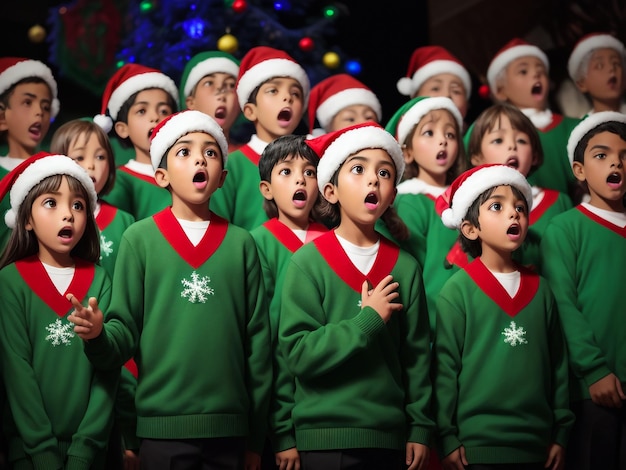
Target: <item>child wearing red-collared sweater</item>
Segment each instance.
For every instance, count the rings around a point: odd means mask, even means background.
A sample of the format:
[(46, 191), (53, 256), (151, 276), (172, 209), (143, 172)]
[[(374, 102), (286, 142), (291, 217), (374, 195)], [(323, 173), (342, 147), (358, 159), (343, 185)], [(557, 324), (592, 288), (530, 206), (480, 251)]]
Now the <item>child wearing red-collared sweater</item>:
[[(2, 373), (8, 404), (5, 410), (4, 432), (8, 443), (8, 460), (11, 468), (58, 469), (105, 469), (105, 454), (113, 419), (114, 400), (120, 374), (120, 368), (105, 372), (96, 370), (84, 356), (82, 342), (74, 334), (72, 325), (67, 318), (73, 307), (63, 294), (71, 291), (80, 301), (98, 295), (105, 309), (111, 300), (111, 282), (105, 270), (96, 264), (99, 251), (99, 239), (93, 216), (97, 196), (92, 182), (86, 172), (67, 156), (42, 152), (26, 160), (7, 175), (0, 186), (0, 195), (11, 189), (11, 208), (4, 218), (12, 230), (10, 239), (0, 262), (0, 296), (3, 305), (0, 317), (0, 346), (2, 354)], [(65, 236), (65, 243), (51, 242), (49, 234), (54, 224), (75, 236)]]
[(444, 467), (477, 465), (481, 468), (505, 468), (510, 465), (523, 463), (527, 469), (562, 468), (569, 432), (574, 420), (569, 407), (567, 353), (554, 297), (546, 280), (513, 260), (512, 253), (521, 244), (528, 229), (527, 207), (532, 203), (532, 191), (524, 176), (516, 170), (504, 165), (482, 165), (463, 173), (451, 186), (450, 207), (441, 214), (444, 224), (461, 232), (461, 244), (475, 259), (446, 282), (438, 295), (436, 332), (433, 347), (433, 390), (440, 454)]

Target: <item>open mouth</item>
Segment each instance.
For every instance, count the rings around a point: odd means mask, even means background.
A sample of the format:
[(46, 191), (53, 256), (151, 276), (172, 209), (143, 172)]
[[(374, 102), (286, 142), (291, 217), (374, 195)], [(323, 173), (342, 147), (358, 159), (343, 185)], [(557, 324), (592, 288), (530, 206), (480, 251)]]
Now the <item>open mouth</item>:
[(69, 228), (64, 228), (58, 232), (58, 237), (65, 239), (70, 239), (72, 236), (72, 230)]
[(225, 119), (226, 117), (226, 108), (224, 107), (218, 107), (215, 111), (215, 118), (220, 119)]
[(520, 229), (519, 225), (513, 224), (515, 225), (512, 225), (508, 228), (507, 233), (509, 235), (519, 235), (520, 233)]
[(291, 120), (293, 113), (291, 109), (287, 108), (285, 108), (279, 112), (278, 119), (280, 121), (285, 121), (287, 122)]
[(437, 154), (436, 158), (438, 161), (441, 160), (446, 160), (448, 155), (447, 156), (447, 151), (441, 151)]
[(519, 167), (519, 161), (517, 157), (513, 156), (511, 157), (509, 157), (506, 162), (506, 165), (512, 168), (518, 169)]
[(617, 187), (621, 186), (622, 180), (622, 175), (618, 173), (612, 173), (606, 179), (607, 183), (611, 186), (617, 186)]
[(537, 83), (532, 86), (531, 93), (533, 95), (541, 95), (543, 91), (543, 87), (541, 83)]
[(369, 209), (375, 209), (378, 205), (379, 200), (377, 195), (374, 193), (369, 193), (366, 197), (364, 202), (365, 202), (366, 207)]
[(307, 195), (305, 191), (301, 190), (297, 190), (294, 194), (292, 198), (292, 200), (295, 206), (300, 208), (304, 206), (307, 200)]
[(205, 172), (200, 171), (195, 174), (193, 178), (193, 183), (197, 188), (201, 189), (205, 187), (207, 183), (207, 176)]
[(615, 86), (617, 83), (617, 77), (613, 76), (608, 80), (608, 84), (612, 86)]
[(148, 133), (148, 137), (150, 138), (154, 130), (154, 128), (151, 128)]
[(31, 134), (36, 137), (42, 136), (41, 135), (42, 132), (41, 127), (41, 123), (37, 123), (30, 126), (28, 130), (30, 134)]

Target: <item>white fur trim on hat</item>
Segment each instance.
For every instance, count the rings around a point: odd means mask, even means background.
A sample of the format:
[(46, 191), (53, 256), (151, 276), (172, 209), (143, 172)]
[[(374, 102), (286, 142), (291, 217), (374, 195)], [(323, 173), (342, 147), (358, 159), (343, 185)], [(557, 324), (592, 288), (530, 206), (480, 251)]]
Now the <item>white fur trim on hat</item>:
[(46, 178), (55, 175), (69, 175), (77, 179), (87, 191), (89, 198), (89, 203), (92, 209), (92, 214), (96, 211), (97, 195), (93, 182), (86, 171), (86, 170), (69, 157), (62, 155), (53, 155), (37, 160), (28, 166), (12, 185), (10, 192), (10, 200), (11, 208), (5, 213), (5, 223), (11, 229), (15, 228), (16, 218), (21, 205), (30, 191), (38, 184)]
[(578, 69), (584, 58), (587, 54), (597, 49), (608, 48), (616, 50), (624, 61), (625, 51), (624, 44), (616, 38), (607, 34), (599, 34), (597, 35), (593, 35), (586, 39), (580, 41), (575, 47), (569, 57), (567, 67), (570, 78), (576, 82), (578, 79)]
[(506, 50), (496, 56), (489, 65), (487, 73), (487, 78), (489, 86), (491, 90), (496, 90), (496, 79), (499, 72), (506, 68), (510, 62), (522, 57), (530, 56), (535, 57), (541, 60), (546, 68), (547, 73), (549, 70), (549, 61), (547, 56), (539, 47), (532, 45), (517, 45)]
[(258, 63), (244, 72), (238, 81), (237, 88), (237, 94), (240, 107), (242, 111), (254, 89), (271, 78), (278, 77), (290, 77), (298, 81), (303, 89), (304, 97), (304, 109), (307, 106), (310, 89), (310, 81), (304, 69), (298, 64), (291, 60), (283, 58), (273, 58)]
[(228, 147), (228, 143), (222, 129), (216, 121), (210, 116), (202, 112), (194, 110), (187, 110), (173, 115), (159, 128), (155, 129), (155, 133), (151, 141), (150, 151), (152, 166), (156, 170), (166, 153), (174, 144), (178, 139), (187, 134), (194, 132), (204, 132), (213, 136), (216, 140), (222, 153), (224, 167), (227, 161)]
[(451, 99), (444, 97), (429, 97), (423, 99), (410, 108), (401, 118), (398, 124), (397, 133), (397, 138), (399, 143), (403, 144), (413, 128), (415, 127), (426, 114), (434, 110), (444, 109), (450, 112), (456, 121), (460, 132), (463, 132), (463, 119), (459, 110)]
[(379, 121), (382, 119), (382, 107), (376, 95), (370, 90), (363, 88), (349, 88), (335, 94), (326, 99), (318, 108), (316, 112), (317, 119), (323, 128), (327, 128), (335, 115), (341, 110), (352, 105), (367, 105), (373, 109)]
[(567, 144), (567, 152), (571, 167), (573, 164), (575, 151), (578, 144), (584, 137), (585, 135), (596, 127), (604, 123), (614, 121), (626, 124), (626, 114), (613, 111), (604, 111), (594, 113), (583, 119), (571, 132)]
[(99, 114), (94, 116), (93, 120), (100, 128), (104, 130), (104, 132), (108, 134), (112, 129), (113, 127), (113, 121), (109, 116), (101, 114)]
[(239, 66), (229, 59), (221, 57), (213, 57), (198, 63), (190, 72), (184, 85), (183, 91), (185, 97), (190, 96), (193, 89), (200, 80), (204, 77), (211, 74), (220, 72), (229, 74), (237, 78), (239, 71)]
[(450, 207), (444, 210), (442, 214), (442, 221), (446, 227), (453, 229), (459, 229), (467, 214), (467, 211), (477, 198), (485, 191), (496, 186), (509, 185), (514, 187), (521, 191), (525, 198), (528, 206), (528, 211), (531, 210), (533, 201), (532, 190), (526, 178), (518, 171), (510, 167), (503, 165), (494, 165), (479, 170), (467, 177), (454, 193), (452, 197)]
[(119, 85), (112, 93), (107, 105), (110, 116), (115, 120), (123, 104), (134, 94), (146, 89), (157, 88), (165, 90), (174, 100), (178, 104), (178, 90), (173, 80), (163, 73), (157, 72), (149, 72), (132, 76)]
[(322, 192), (326, 183), (330, 182), (333, 175), (343, 163), (347, 157), (356, 153), (364, 149), (377, 148), (383, 149), (389, 153), (395, 165), (396, 171), (396, 184), (400, 183), (404, 170), (405, 164), (401, 147), (392, 135), (382, 128), (371, 126), (367, 126), (346, 131), (330, 144), (321, 156), (318, 166), (318, 187)]
[(412, 78), (404, 77), (398, 80), (397, 84), (397, 88), (400, 93), (407, 96), (412, 96), (418, 91), (422, 84), (432, 77), (436, 75), (448, 73), (458, 76), (462, 81), (465, 88), (466, 98), (469, 99), (471, 95), (471, 79), (469, 74), (465, 68), (457, 62), (446, 60), (436, 60), (428, 63), (419, 69), (413, 74)]
[(32, 77), (38, 77), (45, 81), (50, 88), (51, 94), (51, 118), (56, 118), (60, 109), (60, 104), (58, 98), (58, 93), (57, 84), (53, 76), (51, 69), (42, 62), (35, 60), (23, 60), (5, 69), (0, 75), (0, 95), (22, 79)]

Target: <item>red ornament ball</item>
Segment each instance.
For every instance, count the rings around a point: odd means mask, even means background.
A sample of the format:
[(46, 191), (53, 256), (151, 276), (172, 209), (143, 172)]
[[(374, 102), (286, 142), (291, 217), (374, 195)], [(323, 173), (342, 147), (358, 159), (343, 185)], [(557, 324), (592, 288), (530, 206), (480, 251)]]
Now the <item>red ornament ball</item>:
[(235, 13), (242, 13), (247, 9), (248, 5), (246, 1), (247, 0), (235, 0), (232, 4), (232, 8)]
[(299, 46), (301, 50), (305, 52), (309, 52), (312, 51), (315, 45), (313, 40), (309, 37), (303, 37), (299, 42)]
[(484, 99), (488, 99), (490, 94), (489, 86), (485, 84), (484, 84), (480, 86), (478, 92), (480, 97)]

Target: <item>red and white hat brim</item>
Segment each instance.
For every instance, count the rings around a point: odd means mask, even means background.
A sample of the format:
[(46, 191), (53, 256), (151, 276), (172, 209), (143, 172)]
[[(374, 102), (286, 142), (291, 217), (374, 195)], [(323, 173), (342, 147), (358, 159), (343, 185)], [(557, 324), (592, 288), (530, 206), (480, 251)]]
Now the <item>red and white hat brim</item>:
[(155, 88), (165, 90), (174, 100), (178, 104), (178, 90), (174, 81), (165, 74), (157, 72), (149, 72), (132, 76), (119, 85), (112, 93), (107, 106), (109, 113), (113, 120), (116, 120), (118, 114), (121, 108), (128, 99), (134, 94), (143, 90)]
[(573, 164), (575, 151), (578, 144), (584, 137), (589, 132), (598, 126), (604, 123), (614, 121), (626, 124), (626, 114), (613, 111), (604, 111), (591, 114), (580, 122), (571, 132), (567, 144), (567, 153), (571, 167)]
[(575, 81), (579, 78), (579, 68), (583, 60), (587, 54), (597, 49), (608, 48), (616, 50), (620, 55), (624, 62), (625, 52), (625, 48), (623, 43), (613, 36), (606, 34), (601, 34), (599, 35), (594, 35), (586, 39), (579, 42), (573, 50), (569, 57), (567, 67), (570, 78)]
[(450, 207), (444, 210), (441, 217), (445, 226), (452, 229), (459, 229), (470, 207), (481, 194), (491, 188), (503, 185), (509, 185), (518, 189), (524, 196), (528, 205), (528, 212), (532, 207), (533, 199), (531, 187), (525, 177), (518, 171), (510, 167), (503, 165), (493, 165), (475, 172), (466, 179), (456, 191), (453, 195)]
[(444, 109), (450, 112), (457, 123), (459, 131), (463, 132), (463, 119), (461, 113), (452, 100), (446, 97), (429, 97), (419, 101), (408, 110), (401, 118), (398, 124), (397, 131), (397, 139), (402, 145), (416, 124), (417, 125), (425, 115), (434, 110)]
[(316, 113), (318, 121), (323, 128), (327, 128), (336, 114), (343, 109), (349, 106), (356, 105), (367, 105), (374, 111), (379, 121), (382, 119), (382, 108), (379, 100), (373, 92), (364, 88), (350, 88), (339, 92), (331, 96), (318, 106)]
[(487, 78), (490, 89), (496, 90), (496, 80), (499, 73), (507, 67), (509, 63), (519, 58), (528, 56), (537, 58), (543, 62), (547, 73), (549, 70), (549, 61), (547, 55), (538, 47), (531, 45), (519, 45), (510, 48), (497, 55), (489, 65), (487, 73)]
[(198, 63), (190, 72), (184, 85), (183, 92), (186, 97), (190, 96), (191, 92), (200, 80), (206, 76), (215, 73), (225, 73), (231, 75), (236, 78), (239, 73), (239, 66), (231, 60), (221, 57), (213, 57)]
[(308, 103), (308, 99), (310, 91), (310, 81), (304, 69), (298, 64), (292, 60), (281, 58), (275, 58), (260, 62), (247, 70), (239, 79), (237, 85), (237, 93), (239, 105), (242, 110), (247, 102), (255, 88), (270, 79), (276, 77), (291, 77), (299, 82), (303, 90), (304, 97), (303, 101), (305, 110)]
[(188, 110), (177, 114), (171, 117), (158, 131), (153, 137), (151, 141), (150, 150), (151, 162), (155, 171), (158, 168), (167, 151), (175, 144), (177, 140), (186, 135), (193, 132), (203, 132), (209, 134), (215, 138), (219, 146), (222, 153), (223, 165), (225, 166), (227, 161), (228, 147), (228, 143), (222, 129), (216, 121), (210, 116), (202, 112), (194, 110)]
[(404, 170), (405, 164), (401, 147), (395, 138), (383, 128), (370, 126), (359, 128), (346, 131), (331, 143), (320, 157), (318, 165), (318, 187), (322, 192), (325, 185), (329, 183), (334, 174), (341, 166), (347, 157), (365, 149), (376, 148), (383, 149), (388, 152), (394, 163), (396, 170), (396, 184), (400, 183)]
[(51, 93), (51, 117), (54, 118), (58, 115), (60, 108), (57, 85), (50, 68), (40, 61), (34, 60), (23, 60), (5, 69), (0, 75), (0, 95), (6, 91), (21, 80), (31, 77), (37, 77), (43, 80), (49, 86)]
[(15, 228), (16, 217), (19, 212), (21, 205), (29, 193), (35, 186), (48, 177), (55, 175), (68, 175), (77, 179), (87, 191), (89, 198), (89, 203), (92, 209), (92, 213), (95, 213), (97, 202), (97, 195), (94, 184), (85, 169), (69, 157), (62, 155), (53, 155), (37, 160), (28, 166), (12, 185), (9, 195), (11, 207), (5, 214), (5, 223), (11, 229)]
[(409, 96), (413, 96), (427, 80), (436, 75), (448, 73), (458, 76), (462, 81), (464, 86), (467, 100), (471, 95), (471, 79), (469, 74), (465, 68), (457, 62), (446, 60), (435, 60), (418, 69), (411, 78), (407, 77), (400, 78), (397, 83), (397, 89), (402, 95)]

